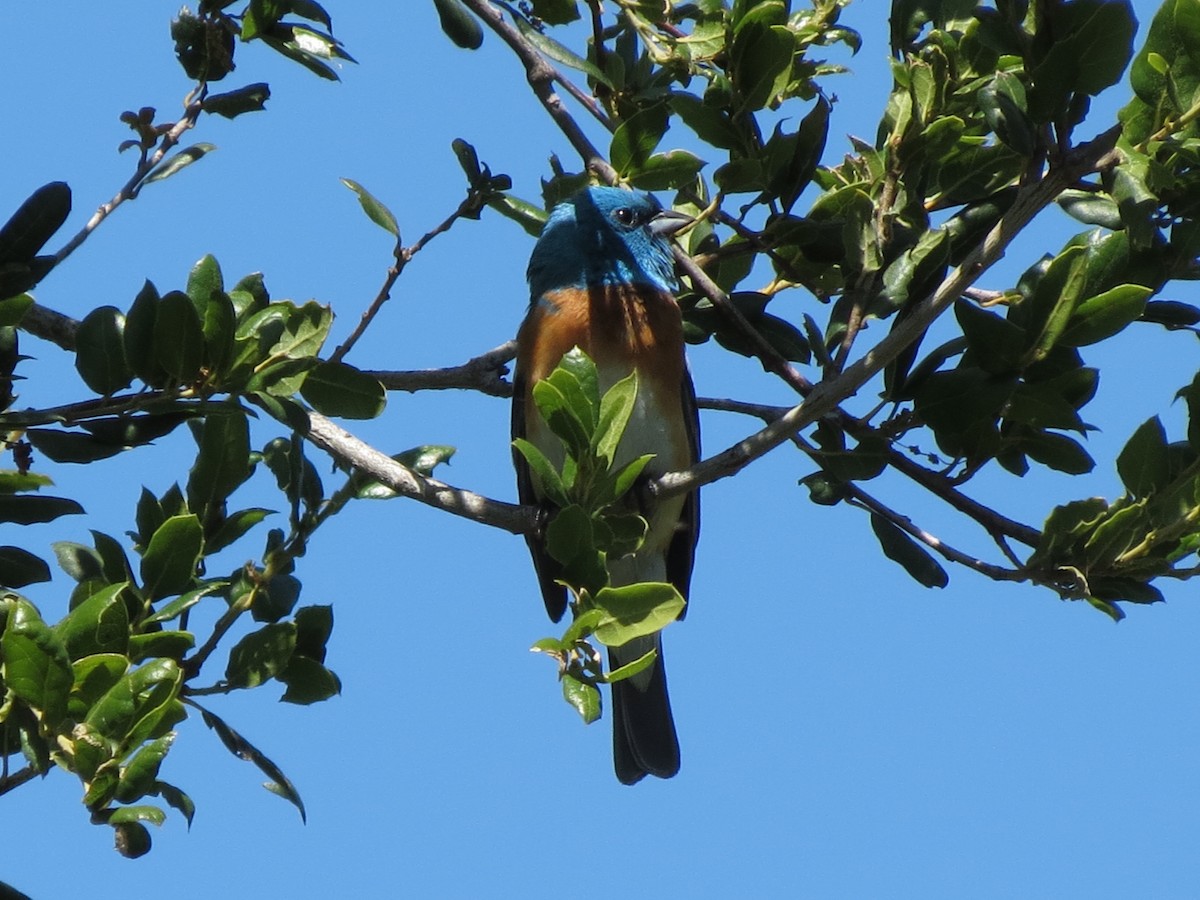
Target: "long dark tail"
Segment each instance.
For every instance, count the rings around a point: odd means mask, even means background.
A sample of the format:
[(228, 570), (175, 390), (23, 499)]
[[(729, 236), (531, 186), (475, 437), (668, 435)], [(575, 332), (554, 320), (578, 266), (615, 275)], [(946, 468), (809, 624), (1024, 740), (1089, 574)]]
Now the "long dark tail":
[(623, 784), (634, 784), (648, 774), (663, 778), (673, 777), (680, 769), (680, 750), (670, 705), (661, 641), (655, 635), (609, 651), (610, 667), (614, 669), (639, 658), (653, 646), (659, 653), (650, 670), (632, 678), (612, 684), (612, 707), (615, 773)]

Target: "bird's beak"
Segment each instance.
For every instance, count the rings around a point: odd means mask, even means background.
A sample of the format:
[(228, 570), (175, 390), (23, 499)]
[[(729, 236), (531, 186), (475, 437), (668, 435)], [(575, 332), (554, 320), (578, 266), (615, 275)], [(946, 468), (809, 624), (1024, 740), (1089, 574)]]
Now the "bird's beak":
[(694, 222), (694, 218), (684, 213), (669, 209), (665, 209), (660, 212), (649, 221), (647, 226), (654, 235), (668, 237), (676, 233)]

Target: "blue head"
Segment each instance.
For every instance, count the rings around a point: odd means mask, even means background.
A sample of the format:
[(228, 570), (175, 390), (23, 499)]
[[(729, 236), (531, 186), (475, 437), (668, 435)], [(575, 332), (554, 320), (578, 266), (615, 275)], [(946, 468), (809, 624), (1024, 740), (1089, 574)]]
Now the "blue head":
[(609, 187), (589, 187), (554, 208), (533, 251), (527, 272), (532, 295), (535, 299), (548, 291), (569, 287), (583, 288), (610, 285), (639, 285), (670, 291), (675, 289), (674, 263), (667, 236), (691, 220), (681, 214), (664, 210), (658, 201), (648, 194)]

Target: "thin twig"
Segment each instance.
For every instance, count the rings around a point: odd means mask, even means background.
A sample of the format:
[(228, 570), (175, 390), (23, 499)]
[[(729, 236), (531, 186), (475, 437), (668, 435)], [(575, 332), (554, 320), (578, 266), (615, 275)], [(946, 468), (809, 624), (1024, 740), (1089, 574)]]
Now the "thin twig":
[(355, 328), (342, 344), (337, 347), (329, 359), (334, 362), (340, 362), (365, 332), (382, 307), (390, 298), (391, 290), (409, 262), (434, 238), (450, 229), (458, 219), (477, 215), (484, 203), (484, 197), (479, 191), (471, 190), (455, 211), (437, 226), (425, 234), (414, 244), (407, 248), (403, 247), (399, 235), (393, 252), (395, 264), (389, 267), (383, 285), (368, 308), (362, 315)]
[(554, 88), (554, 82), (566, 83), (566, 79), (555, 69), (519, 31), (505, 20), (501, 11), (485, 0), (463, 0), (464, 4), (483, 20), (513, 51), (525, 69), (527, 79), (535, 95), (589, 169), (610, 184), (616, 181), (617, 174), (611, 165), (595, 146), (566, 109)]
[(5, 775), (0, 781), (0, 796), (5, 794), (30, 781), (39, 774), (32, 766), (27, 766), (11, 774)]
[(146, 177), (154, 170), (172, 148), (177, 145), (185, 132), (194, 127), (203, 108), (203, 103), (207, 88), (203, 86), (191, 96), (186, 104), (184, 114), (169, 131), (164, 134), (156, 151), (141, 161), (130, 178), (111, 200), (101, 205), (79, 232), (54, 255), (55, 266), (61, 263), (90, 236), (93, 231), (122, 203), (136, 198)]

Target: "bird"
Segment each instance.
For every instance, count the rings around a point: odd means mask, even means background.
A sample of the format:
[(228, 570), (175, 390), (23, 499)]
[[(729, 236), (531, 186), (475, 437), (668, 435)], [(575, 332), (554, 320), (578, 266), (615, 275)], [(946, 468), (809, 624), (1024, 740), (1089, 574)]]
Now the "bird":
[[(675, 296), (678, 286), (669, 237), (693, 220), (684, 214), (665, 208), (650, 194), (613, 187), (591, 186), (555, 205), (533, 250), (527, 272), (531, 301), (517, 338), (512, 415), (512, 436), (530, 441), (558, 466), (563, 462), (563, 447), (536, 410), (531, 394), (533, 385), (550, 374), (567, 352), (579, 346), (595, 363), (601, 393), (636, 370), (638, 390), (634, 409), (615, 455), (614, 468), (645, 454), (655, 454), (643, 473), (643, 478), (688, 468), (699, 459), (699, 424), (693, 384), (685, 359), (682, 314)], [(680, 770), (680, 749), (670, 703), (660, 632), (608, 650), (612, 670), (657, 650), (656, 659), (648, 669), (612, 684), (613, 754), (616, 777), (624, 784), (635, 784), (647, 775), (670, 779)], [(611, 586), (651, 581), (672, 583), (687, 602), (699, 530), (699, 496), (695, 491), (637, 508), (649, 524), (644, 544), (634, 553), (608, 561)], [(556, 581), (560, 571), (536, 533), (526, 536), (547, 613), (557, 623), (567, 609), (567, 590)], [(513, 452), (520, 502), (545, 506), (521, 454)]]

